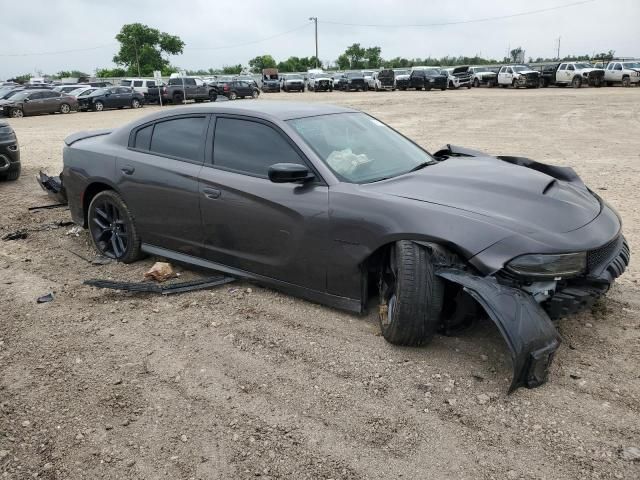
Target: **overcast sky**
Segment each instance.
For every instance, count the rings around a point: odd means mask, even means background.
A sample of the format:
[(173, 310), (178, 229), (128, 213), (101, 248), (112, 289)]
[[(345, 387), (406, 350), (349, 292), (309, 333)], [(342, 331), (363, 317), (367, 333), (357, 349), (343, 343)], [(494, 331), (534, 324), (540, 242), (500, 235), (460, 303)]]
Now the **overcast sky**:
[[(319, 17), (319, 55), (322, 61), (334, 61), (351, 43), (358, 42), (363, 46), (381, 46), (383, 58), (481, 54), (487, 57), (502, 58), (510, 47), (523, 46), (527, 57), (555, 57), (557, 38), (561, 35), (561, 55), (593, 53), (612, 49), (620, 56), (640, 56), (640, 0), (598, 0), (553, 11), (483, 22), (431, 27), (372, 27), (335, 25), (322, 21), (382, 25), (415, 25), (465, 21), (520, 13), (573, 3), (579, 0), (466, 0), (449, 1), (423, 0), (242, 0), (236, 2), (203, 0), (135, 0), (88, 1), (84, 0), (29, 0), (25, 2), (0, 0), (0, 21), (3, 25), (0, 44), (0, 79), (19, 74), (77, 69), (91, 73), (97, 68), (113, 66), (111, 59), (117, 50), (115, 35), (124, 23), (140, 22), (181, 37), (186, 44), (184, 54), (170, 58), (173, 65), (188, 69), (206, 68), (247, 62), (257, 55), (269, 53), (279, 60), (292, 56), (309, 56), (314, 54), (313, 23), (307, 19), (311, 16)], [(22, 54), (64, 51), (92, 47), (100, 47), (89, 51), (27, 55)], [(298, 27), (294, 32), (257, 43), (251, 43)]]

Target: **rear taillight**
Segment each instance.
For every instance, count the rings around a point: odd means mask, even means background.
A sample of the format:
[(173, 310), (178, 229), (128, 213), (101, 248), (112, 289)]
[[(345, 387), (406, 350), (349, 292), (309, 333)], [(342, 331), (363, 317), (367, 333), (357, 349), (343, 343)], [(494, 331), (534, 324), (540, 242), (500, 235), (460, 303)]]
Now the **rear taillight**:
[(229, 90), (229, 86), (225, 84), (223, 88), (224, 91), (228, 91)]

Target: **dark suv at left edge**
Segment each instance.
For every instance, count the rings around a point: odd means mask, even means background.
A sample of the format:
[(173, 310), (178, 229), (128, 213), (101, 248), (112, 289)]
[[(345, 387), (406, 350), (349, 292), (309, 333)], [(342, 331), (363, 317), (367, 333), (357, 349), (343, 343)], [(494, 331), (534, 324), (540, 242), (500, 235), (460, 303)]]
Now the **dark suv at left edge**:
[(0, 180), (16, 180), (20, 175), (21, 166), (20, 161), (20, 152), (17, 138), (13, 129), (9, 123), (5, 120), (0, 120)]

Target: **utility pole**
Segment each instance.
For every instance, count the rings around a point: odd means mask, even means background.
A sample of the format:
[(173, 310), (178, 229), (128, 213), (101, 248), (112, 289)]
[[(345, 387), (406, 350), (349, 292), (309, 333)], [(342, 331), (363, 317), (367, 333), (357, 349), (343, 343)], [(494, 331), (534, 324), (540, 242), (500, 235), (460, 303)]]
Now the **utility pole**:
[(316, 17), (309, 17), (309, 21), (310, 20), (314, 21), (315, 31), (315, 64), (316, 70), (318, 67), (318, 18)]
[(558, 37), (557, 46), (557, 60), (560, 60), (560, 52), (561, 36)]

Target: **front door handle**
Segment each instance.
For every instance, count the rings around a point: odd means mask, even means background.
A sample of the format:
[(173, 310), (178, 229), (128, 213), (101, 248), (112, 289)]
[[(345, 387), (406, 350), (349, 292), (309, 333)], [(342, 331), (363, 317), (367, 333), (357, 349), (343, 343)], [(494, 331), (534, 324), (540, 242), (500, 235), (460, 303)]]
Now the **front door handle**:
[(221, 191), (217, 189), (207, 188), (206, 187), (203, 191), (204, 196), (209, 199), (216, 199), (220, 197), (221, 193)]
[(135, 169), (135, 168), (130, 166), (126, 166), (121, 169), (121, 170), (124, 174), (128, 175), (132, 175), (134, 173)]

